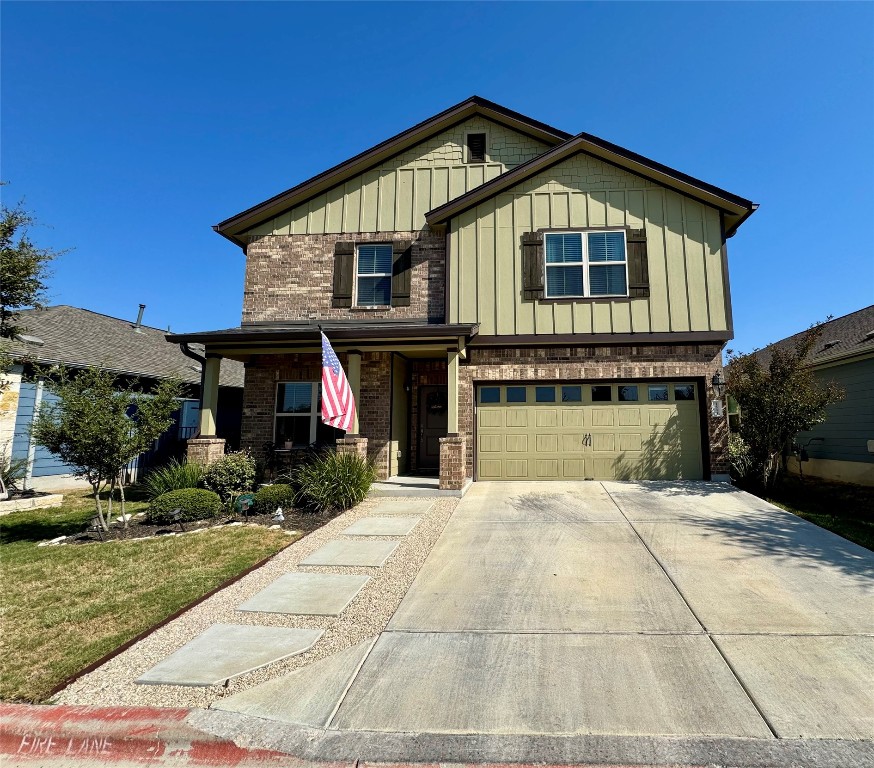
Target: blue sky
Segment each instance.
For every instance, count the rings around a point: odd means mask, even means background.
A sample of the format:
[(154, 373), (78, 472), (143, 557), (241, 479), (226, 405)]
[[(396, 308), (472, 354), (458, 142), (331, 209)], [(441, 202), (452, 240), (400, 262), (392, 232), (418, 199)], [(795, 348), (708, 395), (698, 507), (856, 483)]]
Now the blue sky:
[(147, 303), (146, 323), (179, 331), (230, 327), (241, 321), (243, 252), (210, 230), (212, 224), (255, 204), (475, 93), (573, 133), (584, 130), (758, 202), (762, 206), (729, 243), (737, 349), (752, 349), (795, 332), (830, 314), (840, 316), (874, 302), (874, 3), (426, 3), (2, 3), (2, 174), (7, 205), (22, 197), (43, 223), (32, 234), (42, 245), (73, 249), (56, 262), (50, 299), (132, 319), (140, 302)]

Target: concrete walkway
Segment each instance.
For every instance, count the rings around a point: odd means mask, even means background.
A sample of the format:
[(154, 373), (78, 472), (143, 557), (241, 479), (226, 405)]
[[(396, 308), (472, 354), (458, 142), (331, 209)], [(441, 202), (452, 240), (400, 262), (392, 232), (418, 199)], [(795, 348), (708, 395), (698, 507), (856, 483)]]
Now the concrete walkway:
[(487, 738), (567, 738), (720, 740), (756, 746), (778, 766), (780, 756), (767, 743), (808, 744), (813, 751), (851, 742), (868, 757), (874, 733), (874, 554), (729, 486), (697, 483), (479, 483), (464, 497), (384, 632), (371, 643), (219, 702), (204, 720), (219, 730), (233, 728), (233, 712), (252, 729), (253, 718), (321, 730), (334, 746), (343, 738), (376, 738), (379, 733), (410, 734)]

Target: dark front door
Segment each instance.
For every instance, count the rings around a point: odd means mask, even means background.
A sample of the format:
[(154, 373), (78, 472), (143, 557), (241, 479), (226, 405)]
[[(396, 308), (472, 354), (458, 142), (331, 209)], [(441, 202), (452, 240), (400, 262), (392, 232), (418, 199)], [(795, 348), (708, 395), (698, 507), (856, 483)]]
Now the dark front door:
[(419, 390), (418, 417), (417, 468), (423, 471), (437, 471), (439, 467), (439, 438), (447, 436), (447, 413), (448, 407), (446, 386), (422, 386)]

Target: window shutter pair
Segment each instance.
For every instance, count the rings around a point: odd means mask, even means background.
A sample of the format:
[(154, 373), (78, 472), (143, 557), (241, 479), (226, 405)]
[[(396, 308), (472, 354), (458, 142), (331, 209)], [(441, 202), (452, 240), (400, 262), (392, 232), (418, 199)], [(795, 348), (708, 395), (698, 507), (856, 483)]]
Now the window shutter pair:
[[(332, 307), (337, 308), (352, 308), (355, 277), (355, 241), (336, 241), (334, 249), (334, 266)], [(411, 260), (412, 242), (408, 240), (393, 241), (392, 290), (392, 306), (410, 306), (411, 270)]]
[[(538, 232), (530, 232), (522, 235), (522, 266), (523, 300), (534, 301), (542, 299), (544, 295), (544, 272), (545, 268), (543, 234)], [(626, 234), (627, 256), (630, 297), (646, 297), (650, 295), (649, 285), (646, 234), (645, 229), (627, 229)]]

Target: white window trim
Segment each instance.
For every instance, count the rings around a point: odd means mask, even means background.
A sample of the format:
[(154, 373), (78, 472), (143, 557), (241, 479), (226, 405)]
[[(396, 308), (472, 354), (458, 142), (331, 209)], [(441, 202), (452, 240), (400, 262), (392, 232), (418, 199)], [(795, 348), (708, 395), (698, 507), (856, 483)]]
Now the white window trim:
[[(543, 278), (544, 298), (553, 299), (564, 299), (587, 298), (599, 299), (604, 298), (626, 298), (630, 297), (628, 281), (628, 265), (627, 234), (624, 228), (607, 228), (589, 229), (576, 231), (563, 230), (543, 231), (543, 253), (544, 269)], [(622, 294), (591, 294), (589, 267), (603, 265), (619, 265), (621, 263), (625, 268), (626, 293)], [(588, 234), (618, 232), (622, 234), (623, 240), (624, 261), (598, 262), (590, 262), (588, 256)], [(550, 296), (548, 289), (547, 269), (551, 267), (574, 266), (581, 266), (583, 273), (583, 294), (577, 295), (566, 294), (555, 296)], [(566, 262), (550, 264), (546, 260), (546, 238), (550, 235), (567, 235), (576, 234), (580, 235), (582, 243), (582, 262)]]
[[(363, 243), (357, 243), (355, 247), (355, 263), (354, 298), (353, 305), (355, 308), (374, 309), (389, 309), (392, 307), (391, 300), (391, 288), (388, 304), (375, 304), (361, 305), (358, 300), (359, 286), (359, 279), (362, 277), (387, 277), (391, 280), (393, 276), (391, 272), (387, 273), (369, 273), (363, 274), (359, 273), (359, 248), (362, 246), (368, 246), (379, 245), (388, 246), (393, 248), (393, 242), (367, 242)], [(392, 255), (394, 259), (394, 250), (392, 250)]]
[[(464, 132), (463, 157), (463, 164), (484, 165), (491, 162), (489, 149), (490, 145), (489, 139), (490, 135), (488, 129), (479, 129), (475, 130), (469, 130)], [(477, 134), (485, 134), (485, 157), (483, 161), (470, 162), (468, 148), (468, 136)]]
[[(277, 434), (277, 419), (282, 418), (310, 418), (310, 440), (308, 446), (298, 446), (287, 449), (283, 447), (277, 450), (302, 450), (311, 446), (316, 442), (317, 435), (318, 419), (320, 415), (318, 402), (320, 382), (291, 381), (286, 380), (276, 382), (274, 397), (273, 442), (276, 446)], [(286, 384), (311, 384), (311, 406), (309, 414), (299, 413), (292, 414), (278, 411), (278, 394), (280, 386)]]

